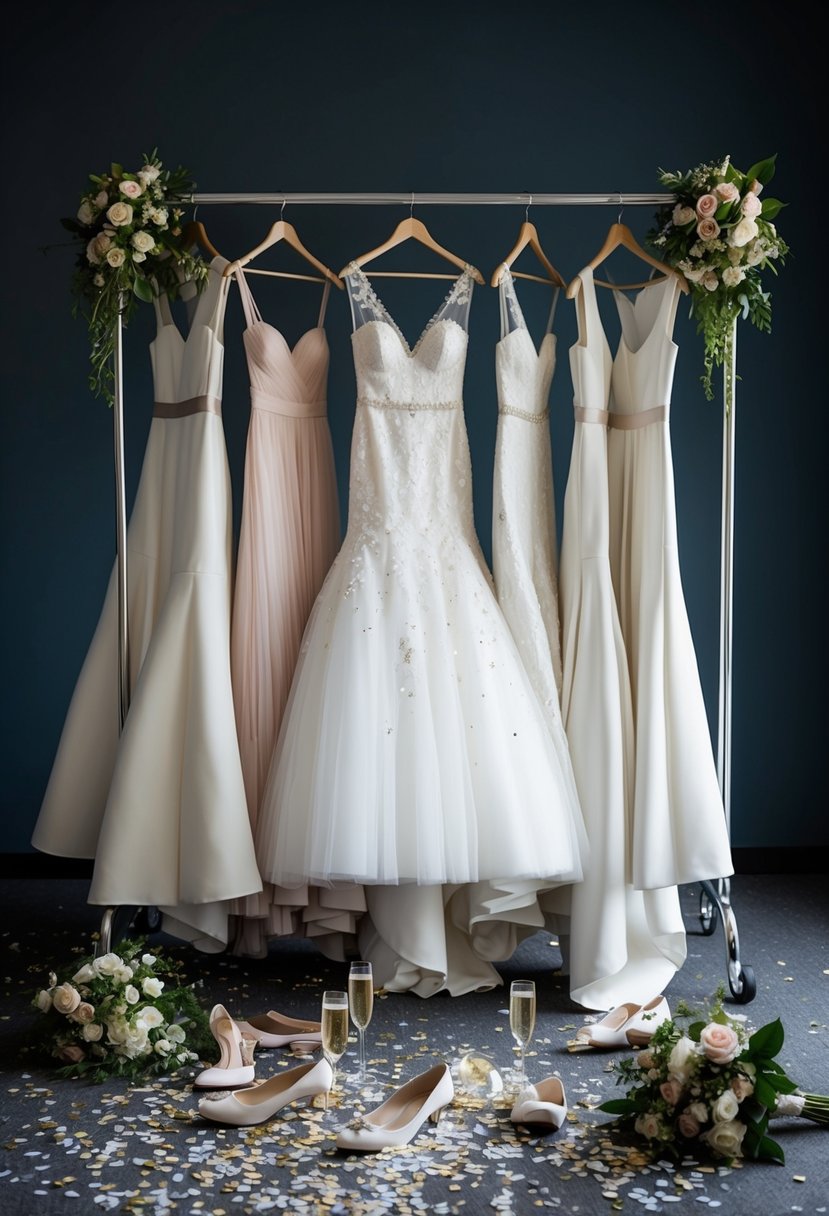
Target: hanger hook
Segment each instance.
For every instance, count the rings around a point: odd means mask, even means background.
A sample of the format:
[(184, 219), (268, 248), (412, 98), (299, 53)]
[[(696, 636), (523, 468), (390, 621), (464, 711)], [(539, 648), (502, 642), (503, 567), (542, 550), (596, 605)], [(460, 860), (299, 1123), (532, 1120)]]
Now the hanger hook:
[(284, 212), (286, 205), (287, 199), (283, 196), (280, 213), (280, 220), (282, 220), (284, 216)]
[(533, 195), (530, 191), (528, 195), (529, 199), (525, 211), (525, 222), (529, 222), (529, 210), (533, 203)]
[(197, 203), (194, 208), (192, 220), (193, 223), (195, 223), (199, 207), (199, 204)]
[(617, 218), (617, 223), (621, 224), (622, 220), (622, 216), (624, 208), (622, 192), (620, 191), (618, 192), (619, 200), (619, 210)]
[(413, 211), (415, 200), (415, 192), (413, 191), (411, 192), (410, 211), (410, 219), (413, 218)]

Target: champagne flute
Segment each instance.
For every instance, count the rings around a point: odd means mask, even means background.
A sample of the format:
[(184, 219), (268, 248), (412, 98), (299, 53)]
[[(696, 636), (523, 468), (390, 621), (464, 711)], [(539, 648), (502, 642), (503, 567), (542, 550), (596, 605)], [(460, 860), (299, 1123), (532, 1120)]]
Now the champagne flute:
[(348, 997), (344, 991), (327, 990), (323, 992), (321, 1024), (322, 1051), (332, 1068), (332, 1091), (336, 1083), (336, 1065), (346, 1050), (348, 1041)]
[(512, 981), (510, 989), (510, 1030), (519, 1048), (520, 1054), (519, 1092), (525, 1088), (527, 1083), (525, 1063), (525, 1054), (533, 1035), (536, 1017), (536, 996), (535, 983), (531, 981)]
[(359, 1041), (358, 1070), (354, 1077), (357, 1086), (363, 1086), (367, 1079), (365, 1055), (365, 1031), (371, 1021), (373, 1010), (373, 986), (372, 965), (368, 962), (353, 962), (350, 967), (348, 982), (349, 1004), (351, 1019), (358, 1031)]

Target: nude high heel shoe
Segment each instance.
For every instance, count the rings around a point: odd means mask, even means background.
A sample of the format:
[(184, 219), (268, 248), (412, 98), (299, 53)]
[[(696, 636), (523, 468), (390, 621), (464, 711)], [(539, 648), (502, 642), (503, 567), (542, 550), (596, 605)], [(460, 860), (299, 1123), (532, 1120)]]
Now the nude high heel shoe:
[(530, 1085), (520, 1092), (509, 1116), (514, 1123), (551, 1130), (560, 1128), (564, 1122), (567, 1114), (568, 1106), (562, 1082), (558, 1077), (552, 1076), (541, 1081), (536, 1086)]
[(252, 1126), (269, 1120), (287, 1104), (299, 1101), (306, 1103), (314, 1097), (329, 1091), (333, 1081), (333, 1070), (325, 1058), (282, 1071), (267, 1080), (253, 1086), (227, 1094), (205, 1096), (199, 1100), (199, 1112), (204, 1118), (220, 1123), (237, 1126)]
[(223, 1005), (218, 1004), (213, 1007), (210, 1017), (210, 1029), (220, 1048), (221, 1053), (219, 1062), (198, 1074), (193, 1083), (197, 1088), (209, 1088), (236, 1087), (252, 1083), (255, 1075), (253, 1056), (257, 1040), (244, 1035), (236, 1022), (232, 1019)]
[(439, 1064), (405, 1084), (383, 1103), (372, 1111), (339, 1130), (335, 1146), (346, 1151), (377, 1152), (387, 1147), (405, 1145), (415, 1136), (427, 1118), (436, 1124), (444, 1108), (452, 1102), (454, 1089), (449, 1069), (445, 1064)]
[(627, 1003), (614, 1007), (599, 1023), (584, 1027), (575, 1035), (578, 1042), (594, 1047), (609, 1048), (646, 1047), (658, 1026), (670, 1019), (671, 1015), (667, 1000), (662, 996), (656, 996), (643, 1005)]
[(297, 1019), (272, 1011), (237, 1022), (243, 1033), (255, 1038), (261, 1048), (273, 1048), (289, 1045), (314, 1050), (321, 1045), (321, 1023), (317, 1021)]

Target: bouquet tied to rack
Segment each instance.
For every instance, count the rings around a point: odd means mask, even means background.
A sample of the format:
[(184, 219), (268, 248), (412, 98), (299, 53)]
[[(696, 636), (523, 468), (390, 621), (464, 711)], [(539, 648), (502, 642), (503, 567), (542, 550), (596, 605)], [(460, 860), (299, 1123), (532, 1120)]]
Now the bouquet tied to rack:
[(113, 404), (112, 358), (119, 314), (126, 325), (138, 300), (149, 302), (159, 293), (175, 298), (186, 280), (201, 289), (208, 273), (206, 262), (185, 247), (181, 222), (184, 205), (189, 201), (196, 186), (185, 168), (165, 169), (155, 151), (144, 155), (142, 167), (133, 173), (114, 161), (108, 172), (88, 174), (92, 186), (82, 195), (76, 216), (60, 220), (80, 243), (72, 288), (75, 299), (73, 316), (80, 312), (87, 318), (91, 345), (89, 385), (93, 392)]
[(678, 197), (675, 205), (659, 208), (647, 238), (664, 262), (680, 271), (689, 283), (693, 313), (705, 343), (703, 383), (707, 398), (712, 399), (712, 369), (725, 363), (735, 319), (748, 318), (760, 331), (771, 332), (771, 295), (762, 287), (762, 271), (776, 272), (789, 250), (773, 222), (784, 205), (779, 199), (760, 196), (774, 175), (776, 155), (758, 162), (742, 173), (726, 157), (723, 161), (699, 166), (686, 172), (659, 170), (660, 182)]
[(655, 1155), (667, 1153), (679, 1158), (690, 1151), (728, 1160), (740, 1157), (784, 1162), (784, 1151), (768, 1134), (769, 1118), (786, 1115), (802, 1117), (829, 1128), (829, 1096), (801, 1093), (776, 1059), (784, 1041), (784, 1028), (778, 1018), (750, 1034), (743, 1016), (728, 1016), (723, 1007), (724, 991), (720, 988), (710, 1009), (697, 1011), (680, 1002), (675, 1017), (659, 1025), (647, 1049), (616, 1063), (617, 1080), (628, 1091), (625, 1097), (606, 1101), (598, 1108), (613, 1115), (647, 1141)]

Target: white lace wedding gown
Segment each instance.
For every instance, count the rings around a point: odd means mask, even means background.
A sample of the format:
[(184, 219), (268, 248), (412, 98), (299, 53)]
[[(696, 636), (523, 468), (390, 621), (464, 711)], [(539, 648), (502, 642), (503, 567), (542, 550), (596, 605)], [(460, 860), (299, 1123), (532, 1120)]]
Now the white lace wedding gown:
[(156, 402), (128, 534), (131, 705), (120, 741), (117, 728), (117, 600), (113, 573), (100, 618), (73, 695), (33, 839), (34, 847), (63, 856), (96, 857), (89, 902), (102, 905), (157, 905), (164, 911), (164, 928), (206, 950), (222, 949), (228, 941), (228, 900), (262, 890), (254, 854), (235, 727), (229, 664), (230, 584), (232, 527), (229, 474), (221, 415), (223, 353), (222, 330), (228, 282), (221, 274), (227, 262), (215, 257), (186, 338), (174, 323), (166, 297), (156, 302), (158, 332), (151, 346)]
[(264, 878), (282, 885), (345, 880), (383, 887), (411, 884), (430, 887), (442, 909), (441, 885), (491, 880), (579, 880), (581, 873), (579, 838), (568, 787), (542, 711), (493, 592), (473, 526), (470, 461), (461, 398), (467, 343), (466, 325), (473, 278), (464, 271), (412, 349), (354, 263), (346, 274), (354, 317), (353, 343), (359, 400), (353, 436), (348, 532), (309, 619), (257, 826), (257, 855)]
[(577, 303), (579, 342), (570, 351), (575, 398), (575, 431), (566, 495), (560, 577), (563, 633), (562, 709), (590, 845), (590, 864), (571, 894), (571, 996), (589, 1008), (606, 1009), (623, 1001), (644, 1001), (663, 990), (686, 957), (686, 943), (676, 884), (731, 873), (730, 853), (679, 574), (667, 420), (676, 351), (671, 335), (678, 296), (675, 278), (642, 290), (634, 306), (617, 295), (625, 329), (614, 360), (599, 317), (592, 271), (582, 271)]

